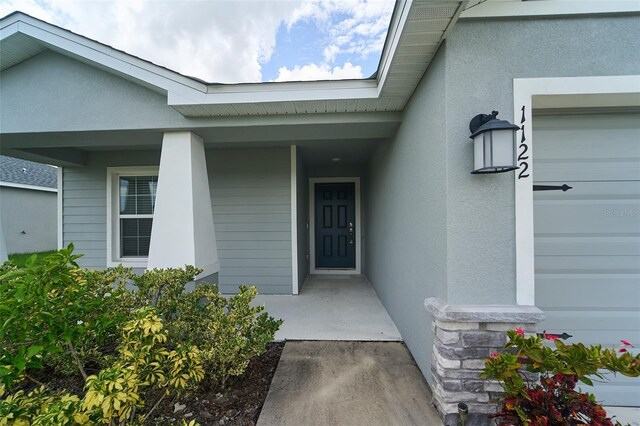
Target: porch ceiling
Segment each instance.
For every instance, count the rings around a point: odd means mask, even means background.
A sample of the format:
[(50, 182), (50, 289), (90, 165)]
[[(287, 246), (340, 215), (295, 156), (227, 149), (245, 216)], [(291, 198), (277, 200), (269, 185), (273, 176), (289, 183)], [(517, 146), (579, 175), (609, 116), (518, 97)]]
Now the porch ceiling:
[[(243, 126), (236, 124), (180, 129), (187, 131), (192, 131), (204, 139), (206, 148), (239, 148), (289, 146), (294, 144), (300, 147), (305, 163), (317, 166), (330, 164), (332, 158), (339, 157), (341, 161), (340, 165), (353, 165), (366, 163), (375, 144), (393, 137), (399, 125), (399, 120), (394, 117), (378, 121), (371, 118), (356, 122), (336, 122), (330, 119), (303, 123), (288, 120), (275, 123)], [(161, 149), (164, 131), (177, 129), (146, 129), (144, 130), (111, 130), (84, 132), (54, 132), (5, 134), (1, 135), (0, 154), (35, 161), (58, 165), (82, 165), (86, 159), (88, 152), (107, 151)]]

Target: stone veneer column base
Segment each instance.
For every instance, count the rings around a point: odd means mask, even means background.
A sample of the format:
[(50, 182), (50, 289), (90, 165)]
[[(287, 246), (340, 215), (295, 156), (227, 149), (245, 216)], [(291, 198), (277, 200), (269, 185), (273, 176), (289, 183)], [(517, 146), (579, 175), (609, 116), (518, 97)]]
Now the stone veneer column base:
[(489, 415), (496, 413), (497, 406), (495, 401), (500, 397), (502, 389), (497, 381), (481, 379), (479, 375), (484, 367), (484, 361), (491, 353), (501, 351), (507, 340), (506, 331), (520, 327), (526, 332), (534, 332), (535, 324), (545, 319), (541, 309), (531, 306), (491, 305), (450, 305), (437, 298), (427, 298), (424, 305), (433, 317), (432, 329), (434, 334), (433, 359), (431, 366), (434, 381), (433, 392), (433, 402), (440, 414), (446, 426), (456, 426), (459, 422), (458, 403), (467, 403), (469, 414), (465, 426), (490, 425)]

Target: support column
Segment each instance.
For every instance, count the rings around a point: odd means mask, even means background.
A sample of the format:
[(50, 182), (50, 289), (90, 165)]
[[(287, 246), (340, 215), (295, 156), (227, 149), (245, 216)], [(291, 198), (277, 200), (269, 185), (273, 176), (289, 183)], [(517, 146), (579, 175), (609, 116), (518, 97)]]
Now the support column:
[(434, 334), (433, 358), (431, 368), (434, 383), (433, 392), (433, 402), (446, 426), (458, 425), (458, 403), (465, 403), (468, 407), (469, 416), (465, 426), (490, 425), (488, 416), (497, 412), (497, 401), (502, 393), (502, 388), (497, 381), (481, 379), (480, 374), (484, 368), (485, 360), (491, 353), (503, 351), (503, 347), (507, 340), (506, 331), (520, 327), (527, 333), (535, 333), (535, 325), (544, 319), (543, 311), (533, 306), (491, 305), (450, 305), (437, 298), (427, 298), (424, 305), (433, 317), (432, 330)]
[(192, 132), (166, 132), (163, 139), (148, 262), (148, 269), (158, 268), (183, 267), (188, 264), (201, 268), (204, 272), (197, 278), (203, 278), (218, 272), (219, 268), (209, 185), (203, 140)]

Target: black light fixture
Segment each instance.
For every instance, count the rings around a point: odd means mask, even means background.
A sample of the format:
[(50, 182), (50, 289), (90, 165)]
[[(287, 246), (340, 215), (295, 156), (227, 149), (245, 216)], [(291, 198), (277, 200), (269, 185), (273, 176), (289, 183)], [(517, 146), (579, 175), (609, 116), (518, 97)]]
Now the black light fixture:
[(497, 119), (498, 111), (492, 111), (491, 115), (483, 114), (478, 114), (471, 121), (469, 126), (474, 147), (474, 168), (471, 174), (499, 173), (511, 171), (517, 169), (516, 160), (516, 131), (521, 128), (505, 120), (501, 120)]

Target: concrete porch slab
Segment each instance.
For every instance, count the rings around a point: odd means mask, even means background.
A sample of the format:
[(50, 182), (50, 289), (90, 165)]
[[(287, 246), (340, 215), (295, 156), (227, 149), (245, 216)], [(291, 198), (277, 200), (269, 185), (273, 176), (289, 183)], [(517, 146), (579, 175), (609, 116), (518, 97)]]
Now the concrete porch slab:
[(284, 322), (274, 339), (278, 340), (344, 340), (367, 341), (401, 341), (402, 337), (366, 277), (359, 275), (310, 275), (305, 281), (299, 295), (260, 295), (255, 299), (255, 303), (264, 305), (269, 314), (275, 318), (282, 318)]
[(431, 393), (425, 380), (406, 347), (400, 342), (317, 342), (287, 342), (284, 349), (264, 405), (257, 423), (258, 426), (289, 425), (293, 426), (336, 425), (362, 426), (415, 425), (441, 426), (442, 422), (431, 402)]

